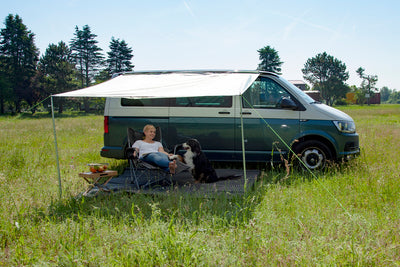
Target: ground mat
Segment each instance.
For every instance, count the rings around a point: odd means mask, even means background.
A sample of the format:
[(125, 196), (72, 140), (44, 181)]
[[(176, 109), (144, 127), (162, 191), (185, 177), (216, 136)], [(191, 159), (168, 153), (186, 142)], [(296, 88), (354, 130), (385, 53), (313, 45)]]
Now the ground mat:
[[(85, 196), (94, 196), (100, 193), (120, 192), (141, 193), (153, 194), (164, 193), (173, 191), (177, 191), (203, 195), (206, 194), (217, 193), (240, 194), (252, 188), (260, 173), (260, 170), (246, 170), (246, 180), (242, 169), (216, 169), (217, 175), (224, 180), (222, 180), (212, 183), (196, 183), (191, 176), (189, 172), (185, 171), (175, 175), (171, 176), (166, 175), (163, 179), (159, 179), (161, 174), (158, 172), (152, 173), (152, 170), (141, 170), (136, 174), (141, 177), (155, 177), (156, 180), (160, 180), (160, 182), (145, 186), (141, 186), (147, 182), (138, 178), (138, 182), (131, 176), (131, 172), (129, 168), (126, 168), (122, 174), (111, 179), (106, 187), (100, 188), (96, 186)], [(143, 171), (147, 173), (139, 173)]]

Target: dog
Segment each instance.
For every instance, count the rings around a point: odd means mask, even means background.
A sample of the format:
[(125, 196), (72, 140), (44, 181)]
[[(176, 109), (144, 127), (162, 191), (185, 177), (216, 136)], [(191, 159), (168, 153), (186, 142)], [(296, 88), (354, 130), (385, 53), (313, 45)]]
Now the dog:
[(212, 166), (210, 162), (207, 158), (205, 154), (202, 152), (200, 144), (196, 139), (190, 139), (181, 145), (185, 151), (186, 150), (183, 156), (185, 164), (189, 166), (189, 170), (192, 174), (192, 175), (196, 182), (201, 183), (210, 183), (218, 181), (219, 179), (214, 168)]

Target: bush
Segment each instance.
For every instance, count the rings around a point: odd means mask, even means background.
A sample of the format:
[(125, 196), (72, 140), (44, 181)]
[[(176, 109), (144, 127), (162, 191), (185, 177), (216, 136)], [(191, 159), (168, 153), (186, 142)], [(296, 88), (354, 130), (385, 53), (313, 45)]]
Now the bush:
[(347, 101), (345, 101), (347, 100), (343, 98), (341, 99), (336, 100), (335, 105), (341, 106), (348, 105)]
[(394, 104), (400, 104), (400, 92), (398, 91), (396, 91), (391, 94), (390, 95), (388, 100), (387, 103)]

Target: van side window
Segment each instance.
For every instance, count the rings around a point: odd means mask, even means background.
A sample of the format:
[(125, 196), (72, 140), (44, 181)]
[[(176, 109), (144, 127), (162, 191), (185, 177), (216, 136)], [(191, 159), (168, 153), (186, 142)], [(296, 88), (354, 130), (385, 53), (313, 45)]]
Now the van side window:
[(121, 106), (151, 106), (164, 107), (168, 107), (168, 99), (163, 98), (143, 99), (135, 99), (125, 98), (121, 98)]
[(175, 104), (173, 100), (172, 106), (181, 107), (231, 107), (232, 105), (232, 97), (230, 96), (206, 96), (202, 97), (188, 97), (176, 98)]
[(249, 87), (243, 95), (243, 107), (248, 108), (262, 108), (279, 109), (281, 100), (285, 97), (293, 99), (288, 92), (281, 86), (277, 83), (271, 79), (263, 77), (260, 77)]

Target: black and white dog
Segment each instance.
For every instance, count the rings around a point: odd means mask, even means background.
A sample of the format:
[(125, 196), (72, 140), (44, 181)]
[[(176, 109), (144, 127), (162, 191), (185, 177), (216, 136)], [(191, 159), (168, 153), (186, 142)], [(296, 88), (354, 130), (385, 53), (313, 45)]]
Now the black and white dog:
[(183, 155), (185, 163), (189, 166), (191, 172), (196, 182), (203, 183), (210, 183), (215, 182), (219, 180), (215, 170), (212, 166), (210, 162), (202, 151), (200, 144), (196, 139), (190, 139), (181, 145), (186, 151), (184, 155)]

